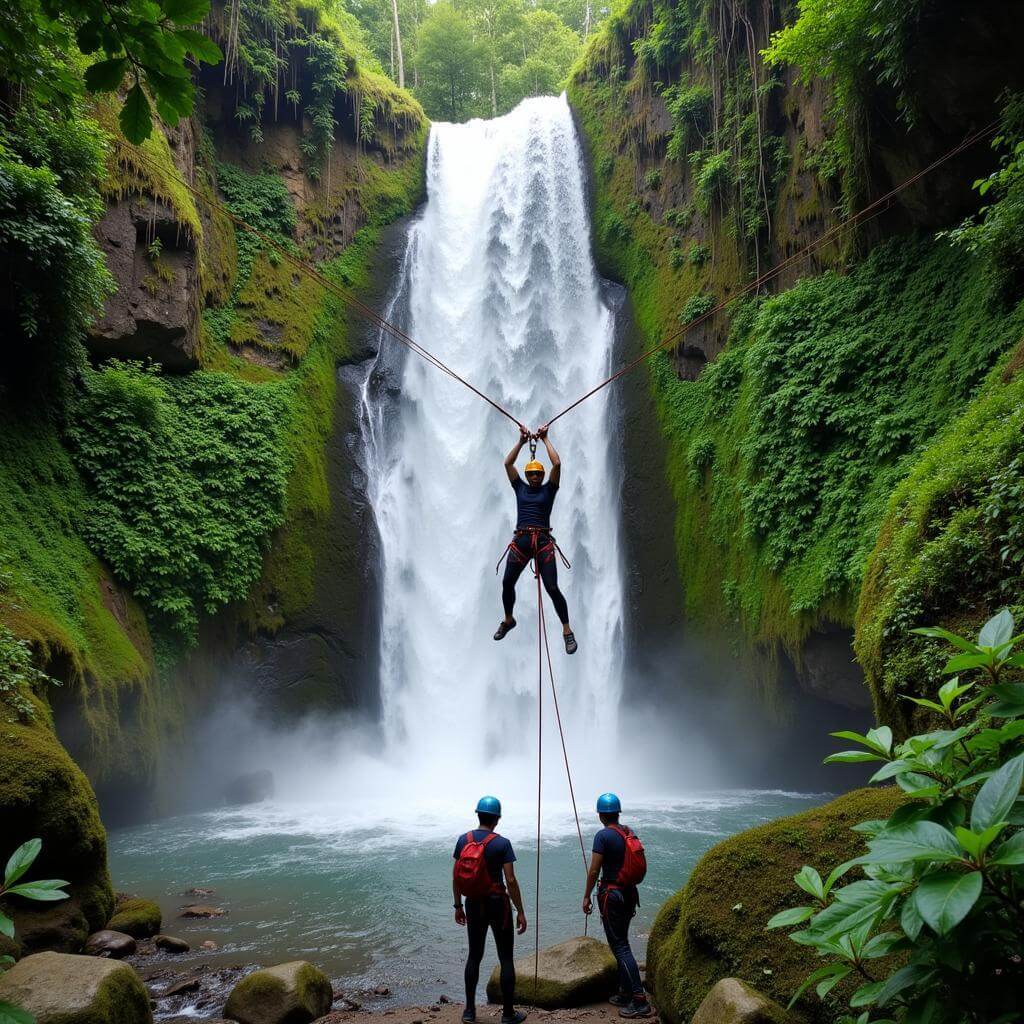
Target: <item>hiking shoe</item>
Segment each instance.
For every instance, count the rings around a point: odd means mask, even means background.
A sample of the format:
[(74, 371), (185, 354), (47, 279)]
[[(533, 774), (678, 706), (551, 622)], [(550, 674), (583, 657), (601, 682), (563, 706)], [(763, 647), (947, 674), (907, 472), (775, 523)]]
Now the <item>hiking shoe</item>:
[(501, 1017), (501, 1024), (522, 1024), (522, 1022), (526, 1020), (528, 1014), (524, 1011), (516, 1011), (511, 1015), (507, 1015), (503, 1013)]
[(500, 641), (506, 636), (508, 632), (515, 628), (517, 620), (513, 619), (510, 623), (508, 623), (502, 620), (494, 634), (493, 639), (496, 641)]
[(466, 1009), (463, 1013), (461, 1019), (464, 1024), (476, 1024), (477, 1017), (476, 1016), (475, 1010)]
[(608, 1001), (612, 1005), (618, 1007), (626, 1007), (632, 1003), (632, 994), (624, 993), (619, 992), (611, 996)]
[(571, 655), (577, 651), (578, 645), (573, 633), (571, 631), (563, 634), (566, 653)]
[(634, 1000), (627, 1006), (619, 1010), (619, 1017), (627, 1019), (633, 1019), (647, 1017), (651, 1015), (652, 1011), (650, 1004), (647, 1000), (640, 1001)]

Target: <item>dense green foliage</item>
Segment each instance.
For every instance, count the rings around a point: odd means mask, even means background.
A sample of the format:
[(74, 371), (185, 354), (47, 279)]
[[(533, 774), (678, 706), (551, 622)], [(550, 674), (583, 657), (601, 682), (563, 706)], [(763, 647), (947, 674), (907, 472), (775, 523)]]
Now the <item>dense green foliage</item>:
[(87, 371), (68, 433), (73, 458), (91, 489), (83, 528), (86, 539), (144, 604), (186, 639), (193, 640), (200, 613), (212, 613), (229, 601), (243, 599), (259, 575), (268, 534), (282, 521), (288, 467), (282, 457), (280, 433), (286, 410), (280, 388), (249, 385), (223, 373), (194, 373), (185, 380), (162, 376), (135, 364), (113, 362), (100, 371)]
[[(1024, 972), (1018, 951), (1024, 939), (1024, 912), (1017, 889), (1024, 880), (1024, 804), (1024, 684), (1006, 681), (1024, 665), (1023, 636), (1014, 636), (1014, 617), (1005, 609), (985, 623), (975, 643), (939, 627), (917, 631), (947, 641), (958, 653), (948, 659), (943, 671), (953, 677), (938, 690), (937, 699), (910, 697), (939, 727), (894, 745), (892, 731), (884, 725), (866, 733), (840, 732), (833, 735), (856, 743), (858, 748), (830, 756), (825, 763), (882, 763), (871, 781), (893, 780), (914, 800), (885, 819), (867, 820), (854, 828), (867, 838), (867, 852), (834, 867), (824, 881), (814, 867), (804, 866), (794, 880), (815, 902), (780, 912), (769, 923), (768, 928), (800, 926), (790, 937), (827, 960), (794, 993), (794, 1003), (812, 984), (823, 999), (844, 979), (856, 977), (859, 986), (849, 999), (851, 1009), (875, 1008), (898, 1021), (944, 1024), (1011, 1022), (1018, 1019)], [(840, 887), (839, 882), (857, 865), (868, 877)], [(904, 954), (899, 965), (877, 963), (895, 952)], [(866, 1023), (874, 1011), (868, 1009), (858, 1020)], [(976, 682), (960, 682), (965, 673)]]
[(203, 21), (210, 9), (209, 0), (70, 0), (22, 0), (0, 10), (0, 69), (5, 80), (27, 91), (35, 102), (69, 108), (84, 88), (94, 93), (116, 92), (127, 77), (131, 83), (118, 120), (127, 139), (138, 144), (150, 135), (153, 125), (151, 96), (162, 119), (172, 125), (192, 113), (194, 90), (187, 61), (217, 63), (222, 59), (219, 48), (193, 26)]

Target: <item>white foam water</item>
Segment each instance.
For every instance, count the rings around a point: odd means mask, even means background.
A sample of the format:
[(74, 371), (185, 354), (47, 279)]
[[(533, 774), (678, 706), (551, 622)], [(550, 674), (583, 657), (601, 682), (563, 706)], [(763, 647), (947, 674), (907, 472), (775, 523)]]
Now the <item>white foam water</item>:
[[(383, 566), (383, 611), (380, 676), (386, 761), (407, 773), (405, 786), (422, 793), (530, 792), (537, 739), (537, 642), (536, 583), (528, 569), (519, 580), (516, 630), (498, 645), (491, 637), (501, 616), (500, 583), (493, 568), (514, 527), (515, 499), (501, 464), (518, 431), (467, 389), (412, 354), (391, 370), (387, 338), (364, 393), (370, 498), (380, 532)], [(614, 318), (602, 300), (592, 259), (581, 153), (565, 96), (530, 99), (496, 120), (434, 125), (429, 140), (426, 208), (412, 227), (392, 315), (401, 296), (409, 334), (527, 424), (537, 426), (609, 372), (613, 353)], [(623, 576), (619, 537), (619, 472), (612, 430), (615, 412), (610, 391), (594, 397), (551, 430), (564, 467), (551, 524), (574, 568), (559, 575), (581, 649), (571, 658), (564, 655), (557, 618), (544, 597), (568, 750), (585, 791), (610, 786), (622, 675)], [(549, 694), (545, 694), (546, 760), (553, 790), (566, 789)]]

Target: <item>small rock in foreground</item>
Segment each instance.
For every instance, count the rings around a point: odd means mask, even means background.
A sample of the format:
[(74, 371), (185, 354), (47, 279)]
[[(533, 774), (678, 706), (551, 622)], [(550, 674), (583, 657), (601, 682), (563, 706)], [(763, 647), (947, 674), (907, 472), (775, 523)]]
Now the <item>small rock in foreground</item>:
[(174, 996), (197, 991), (201, 985), (201, 979), (198, 977), (191, 977), (174, 982), (167, 987), (164, 991), (159, 994), (157, 998), (166, 998)]
[(114, 914), (107, 924), (107, 929), (125, 933), (137, 939), (151, 937), (159, 932), (162, 918), (161, 910), (155, 902), (139, 897), (119, 895), (115, 907)]
[(785, 1024), (792, 1019), (781, 1006), (740, 980), (733, 978), (724, 978), (714, 985), (699, 1006), (692, 1020), (692, 1024)]
[[(591, 937), (578, 937), (540, 951), (536, 992), (534, 984), (534, 959), (532, 954), (522, 958), (516, 962), (517, 981), (515, 991), (515, 1003), (550, 1008), (576, 1007), (607, 999), (618, 985), (618, 971), (616, 962), (607, 945)], [(490, 1002), (500, 1002), (499, 968), (495, 967), (487, 986), (487, 997)]]
[(88, 937), (83, 951), (88, 955), (120, 960), (132, 955), (137, 951), (137, 942), (131, 935), (115, 930), (106, 929), (95, 932)]
[(154, 937), (154, 942), (157, 947), (167, 952), (176, 953), (184, 953), (190, 951), (190, 947), (189, 943), (182, 939), (169, 935), (159, 934)]
[(195, 904), (183, 907), (179, 916), (182, 918), (215, 918), (224, 916), (226, 912), (223, 908), (215, 907), (208, 905)]
[(139, 976), (129, 965), (99, 957), (46, 952), (25, 957), (0, 976), (0, 1000), (20, 1006), (34, 1016), (38, 1024), (150, 1024), (152, 1019), (149, 996)]
[(296, 961), (256, 971), (242, 979), (231, 992), (224, 1009), (224, 1016), (241, 1024), (307, 1024), (329, 1013), (333, 1000), (332, 986), (328, 978), (316, 967), (306, 961)]

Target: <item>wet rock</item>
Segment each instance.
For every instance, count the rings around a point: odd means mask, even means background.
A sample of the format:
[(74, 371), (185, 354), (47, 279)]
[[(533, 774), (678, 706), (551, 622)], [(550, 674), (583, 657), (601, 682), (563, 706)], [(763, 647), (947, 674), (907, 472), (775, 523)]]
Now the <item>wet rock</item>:
[(451, 1002), (450, 998), (443, 994), (439, 997), (438, 1002), (441, 1004), (447, 1004)]
[(91, 934), (86, 942), (84, 951), (87, 955), (106, 957), (112, 959), (123, 959), (134, 954), (138, 948), (135, 938), (126, 933), (110, 929), (106, 929)]
[(333, 1000), (332, 986), (326, 976), (316, 967), (306, 961), (296, 961), (256, 971), (241, 980), (233, 989), (224, 1008), (224, 1016), (241, 1024), (306, 1024), (330, 1012)]
[(171, 935), (157, 934), (154, 939), (154, 943), (158, 948), (171, 953), (184, 953), (189, 951), (191, 947), (188, 942), (180, 938)]
[(26, 957), (0, 976), (0, 1000), (20, 1006), (34, 1016), (38, 1024), (149, 1024), (152, 1018), (149, 996), (138, 975), (129, 965), (103, 958), (47, 952)]
[(229, 804), (248, 804), (260, 802), (273, 796), (275, 791), (275, 781), (273, 773), (269, 770), (262, 770), (238, 776), (234, 779), (224, 788), (224, 801)]
[(198, 977), (190, 977), (171, 983), (164, 991), (159, 994), (158, 998), (167, 998), (187, 993), (198, 991), (201, 986), (201, 979)]
[(740, 980), (733, 978), (725, 978), (716, 983), (699, 1006), (693, 1018), (692, 1024), (786, 1024), (791, 1018), (781, 1006)]
[[(534, 984), (534, 964), (532, 954), (516, 962), (517, 981), (515, 995), (516, 1003), (552, 1008), (574, 1007), (606, 999), (615, 990), (618, 975), (616, 961), (605, 943), (589, 937), (578, 937), (540, 951), (536, 991)], [(487, 985), (487, 997), (490, 1002), (500, 1002), (499, 970), (496, 966)]]
[(215, 950), (219, 948), (217, 943), (212, 940), (205, 940), (199, 945), (202, 949), (210, 951)]
[(215, 895), (216, 889), (205, 887), (194, 887), (182, 893), (182, 895), (207, 899)]
[(373, 994), (377, 996), (384, 997), (390, 996), (391, 992), (390, 988), (385, 985), (379, 985), (373, 989)]
[(216, 918), (224, 916), (226, 912), (223, 908), (215, 907), (209, 905), (195, 904), (183, 907), (179, 915), (181, 918), (194, 919), (201, 919)]
[(150, 938), (159, 932), (162, 920), (161, 910), (155, 902), (143, 898), (119, 894), (115, 903), (114, 914), (107, 923), (108, 930), (126, 933), (135, 938)]

